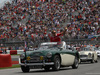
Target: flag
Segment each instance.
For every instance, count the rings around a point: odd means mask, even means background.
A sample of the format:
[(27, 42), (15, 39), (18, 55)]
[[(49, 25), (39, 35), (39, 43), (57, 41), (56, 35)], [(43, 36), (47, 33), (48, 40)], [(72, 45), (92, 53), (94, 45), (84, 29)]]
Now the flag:
[(26, 40), (25, 42), (25, 49), (27, 47)]
[(25, 54), (25, 58), (26, 60), (26, 56), (27, 46), (26, 40), (25, 43), (25, 49), (24, 50)]
[(25, 52), (27, 49), (27, 44), (25, 40)]
[(94, 37), (93, 35), (88, 35), (88, 39), (90, 39)]

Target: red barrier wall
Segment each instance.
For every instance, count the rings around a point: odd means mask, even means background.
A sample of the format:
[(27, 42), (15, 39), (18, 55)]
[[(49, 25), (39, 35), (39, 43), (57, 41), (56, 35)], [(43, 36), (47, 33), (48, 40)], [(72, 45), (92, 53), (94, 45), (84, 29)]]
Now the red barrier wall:
[(0, 68), (8, 67), (12, 67), (12, 63), (11, 56), (10, 54), (0, 54)]
[(17, 50), (10, 50), (10, 54), (12, 55), (17, 54)]
[(2, 51), (0, 49), (0, 54), (2, 54)]

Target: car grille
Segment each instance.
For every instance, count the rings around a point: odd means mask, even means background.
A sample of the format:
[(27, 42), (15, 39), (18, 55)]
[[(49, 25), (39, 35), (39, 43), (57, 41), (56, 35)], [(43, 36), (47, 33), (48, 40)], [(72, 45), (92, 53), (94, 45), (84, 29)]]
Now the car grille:
[[(30, 58), (31, 59), (27, 61), (30, 63), (37, 63), (35, 62), (39, 63), (43, 62), (45, 59), (45, 57), (43, 56), (34, 56)], [(42, 58), (41, 59), (41, 57), (42, 57)]]
[(34, 51), (33, 56), (39, 56), (43, 53), (39, 52), (35, 52)]
[(41, 62), (40, 57), (32, 57), (28, 62), (32, 63), (30, 62), (34, 63), (37, 62)]
[(86, 55), (80, 55), (80, 57), (89, 57)]

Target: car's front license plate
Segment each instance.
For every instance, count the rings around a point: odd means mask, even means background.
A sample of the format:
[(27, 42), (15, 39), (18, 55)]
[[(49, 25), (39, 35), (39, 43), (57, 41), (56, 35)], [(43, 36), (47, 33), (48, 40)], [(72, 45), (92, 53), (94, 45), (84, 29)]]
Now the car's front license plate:
[(38, 69), (43, 67), (39, 65), (34, 65), (36, 66), (30, 66), (31, 69)]
[(35, 60), (31, 60), (28, 62), (40, 62), (40, 60), (38, 59), (33, 59)]

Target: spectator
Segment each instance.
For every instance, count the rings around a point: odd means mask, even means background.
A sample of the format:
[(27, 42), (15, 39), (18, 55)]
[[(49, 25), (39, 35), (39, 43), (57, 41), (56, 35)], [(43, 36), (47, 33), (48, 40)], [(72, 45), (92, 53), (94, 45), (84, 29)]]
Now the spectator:
[(49, 32), (53, 30), (57, 31), (61, 29), (66, 26), (68, 29), (67, 28), (67, 33), (65, 33), (67, 39), (87, 39), (90, 35), (94, 36), (95, 35), (99, 35), (100, 33), (100, 16), (99, 11), (100, 9), (99, 4), (99, 0), (67, 0), (63, 2), (64, 1), (59, 1), (59, 0), (55, 2), (43, 2), (36, 0), (32, 1), (26, 0), (15, 0), (17, 1), (16, 5), (13, 0), (12, 3), (5, 4), (0, 10), (0, 39), (6, 39), (7, 41), (11, 40), (10, 41), (14, 40), (15, 41), (20, 41), (27, 40), (27, 41), (31, 40), (34, 42), (36, 42), (38, 39), (38, 42), (43, 41), (48, 41), (48, 36)]

